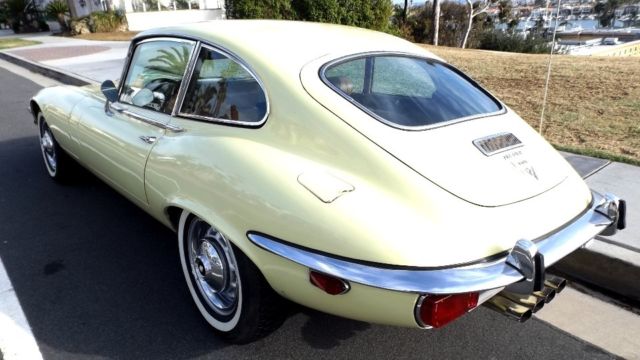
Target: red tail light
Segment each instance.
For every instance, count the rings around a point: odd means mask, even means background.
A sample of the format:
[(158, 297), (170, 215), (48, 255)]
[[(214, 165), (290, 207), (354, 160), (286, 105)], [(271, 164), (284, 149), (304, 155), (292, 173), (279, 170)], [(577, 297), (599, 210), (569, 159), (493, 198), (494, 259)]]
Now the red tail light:
[(331, 295), (338, 295), (346, 293), (349, 289), (349, 284), (345, 281), (339, 278), (328, 275), (311, 270), (310, 269), (309, 278), (310, 282), (315, 286), (319, 288), (327, 293)]
[(463, 293), (465, 294), (442, 295), (430, 295), (422, 297), (418, 302), (416, 306), (416, 316), (419, 324), (435, 328), (439, 328), (445, 325), (468, 312), (477, 306), (479, 293)]

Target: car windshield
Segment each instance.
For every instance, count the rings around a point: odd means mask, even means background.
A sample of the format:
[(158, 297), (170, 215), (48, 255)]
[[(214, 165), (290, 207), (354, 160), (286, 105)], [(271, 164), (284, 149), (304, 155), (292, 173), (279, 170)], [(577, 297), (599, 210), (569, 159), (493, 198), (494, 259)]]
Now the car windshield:
[(453, 68), (436, 60), (388, 54), (359, 57), (329, 65), (322, 72), (325, 81), (341, 94), (351, 99), (361, 107), (371, 113), (380, 120), (390, 125), (402, 127), (424, 127), (458, 119), (493, 113), (502, 110), (500, 103), (470, 79)]

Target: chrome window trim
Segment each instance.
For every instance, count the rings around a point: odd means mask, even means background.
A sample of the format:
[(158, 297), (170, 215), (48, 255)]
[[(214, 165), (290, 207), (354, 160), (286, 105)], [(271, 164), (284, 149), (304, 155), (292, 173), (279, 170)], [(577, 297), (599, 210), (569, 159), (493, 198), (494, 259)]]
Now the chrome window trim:
[[(179, 133), (184, 131), (184, 128), (172, 125), (169, 123), (165, 123), (157, 121), (149, 117), (136, 113), (132, 112), (128, 110), (121, 110), (120, 112), (123, 114), (143, 122), (175, 133)], [(165, 114), (163, 114), (169, 116), (171, 115)]]
[[(118, 104), (120, 100), (126, 79), (128, 75), (135, 50), (139, 46), (146, 43), (161, 41), (168, 41), (180, 43), (185, 43), (193, 45), (187, 66), (183, 74), (180, 89), (183, 84), (190, 64), (193, 59), (193, 55), (199, 41), (181, 38), (176, 38), (168, 36), (163, 36), (161, 37), (156, 37), (148, 38), (132, 43), (129, 49), (125, 62), (126, 66), (124, 66), (120, 81), (118, 85)], [(134, 107), (152, 111), (156, 110), (138, 107), (132, 104), (126, 103), (121, 103)], [(175, 109), (175, 103), (173, 108), (171, 114), (167, 114), (155, 111), (162, 114), (173, 116)], [(176, 104), (179, 100), (180, 88), (177, 95)]]
[[(250, 241), (261, 248), (305, 267), (352, 282), (377, 288), (395, 291), (423, 294), (452, 294), (488, 290), (507, 286), (523, 279), (523, 276), (517, 269), (506, 262), (507, 256), (494, 260), (463, 266), (444, 268), (391, 268), (350, 261), (290, 245), (261, 234), (251, 232), (247, 234)], [(559, 260), (582, 246), (607, 228), (614, 220), (597, 211), (608, 201), (597, 192), (592, 191), (593, 200), (584, 213), (570, 223), (536, 242), (539, 251), (544, 257), (546, 268)]]
[[(375, 51), (371, 52), (364, 52), (350, 55), (331, 60), (320, 67), (319, 74), (322, 82), (342, 97), (378, 121), (397, 129), (408, 131), (420, 131), (433, 129), (451, 125), (461, 122), (503, 114), (507, 112), (507, 107), (496, 97), (474, 80), (452, 65), (437, 59), (406, 52), (386, 51)], [(405, 57), (436, 62), (449, 68), (469, 82), (478, 89), (485, 94), (500, 107), (500, 110), (494, 112), (474, 115), (449, 120), (430, 125), (412, 126), (399, 125), (378, 115), (341, 90), (328, 80), (325, 73), (329, 67), (350, 61), (371, 56), (388, 56)]]
[[(184, 128), (176, 126), (170, 124), (170, 121), (166, 123), (164, 122), (158, 121), (150, 117), (140, 113), (129, 110), (129, 104), (117, 102), (110, 104), (110, 109), (117, 112), (135, 119), (142, 122), (176, 133), (185, 131)], [(154, 110), (148, 109), (136, 108), (137, 110), (151, 112), (158, 112)], [(158, 113), (164, 117), (170, 117), (171, 115), (162, 113)]]
[(214, 123), (223, 124), (246, 127), (260, 127), (265, 123), (270, 114), (270, 103), (268, 93), (263, 82), (246, 62), (231, 52), (224, 48), (219, 46), (215, 46), (207, 43), (199, 42), (199, 46), (197, 50), (197, 54), (193, 57), (193, 65), (188, 76), (187, 87), (193, 78), (195, 70), (195, 64), (197, 57), (203, 48), (220, 53), (238, 64), (258, 83), (265, 98), (266, 107), (264, 116), (257, 122), (240, 121), (216, 118), (213, 117), (190, 114), (182, 112), (182, 108), (186, 95), (186, 87), (184, 93), (181, 98), (178, 99), (180, 107), (179, 107), (175, 115), (184, 118), (198, 120)]
[(185, 73), (178, 92), (176, 101), (172, 110), (171, 116), (177, 116), (180, 108), (181, 108), (187, 88), (189, 84), (189, 80), (191, 79), (195, 65), (196, 59), (202, 45), (201, 41), (197, 41), (192, 52), (190, 55), (188, 64), (185, 70)]

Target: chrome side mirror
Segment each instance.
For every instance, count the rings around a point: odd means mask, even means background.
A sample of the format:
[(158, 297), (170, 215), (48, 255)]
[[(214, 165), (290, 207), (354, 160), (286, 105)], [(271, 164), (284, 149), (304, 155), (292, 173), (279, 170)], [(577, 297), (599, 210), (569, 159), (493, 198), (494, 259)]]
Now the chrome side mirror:
[(105, 80), (101, 85), (101, 90), (104, 95), (109, 102), (113, 102), (117, 101), (118, 91), (118, 90), (115, 84), (110, 80)]
[(154, 93), (150, 90), (146, 88), (144, 88), (140, 90), (133, 96), (132, 101), (133, 105), (141, 107), (143, 107), (153, 102), (154, 98)]
[(116, 102), (118, 97), (118, 90), (115, 84), (110, 80), (105, 80), (101, 85), (101, 90), (106, 99), (105, 107), (105, 111), (107, 114), (111, 114), (110, 103)]

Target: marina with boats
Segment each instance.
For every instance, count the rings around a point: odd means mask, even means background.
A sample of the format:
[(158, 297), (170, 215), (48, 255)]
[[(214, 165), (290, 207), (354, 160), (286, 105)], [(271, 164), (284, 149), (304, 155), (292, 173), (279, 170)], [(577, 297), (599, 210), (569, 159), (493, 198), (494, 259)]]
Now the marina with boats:
[[(555, 29), (556, 39), (556, 51), (563, 53), (582, 55), (636, 56), (640, 55), (640, 2), (622, 5), (615, 9), (613, 17), (609, 22), (609, 26), (602, 26), (598, 14), (598, 2), (587, 0), (570, 0), (565, 2), (561, 1), (559, 7), (557, 0), (551, 1), (548, 7), (536, 6), (529, 0), (518, 0), (513, 2), (512, 16), (518, 20), (516, 25), (511, 29), (516, 33), (526, 37), (533, 33), (541, 34), (550, 39)], [(506, 30), (508, 25), (499, 23), (498, 28)]]

